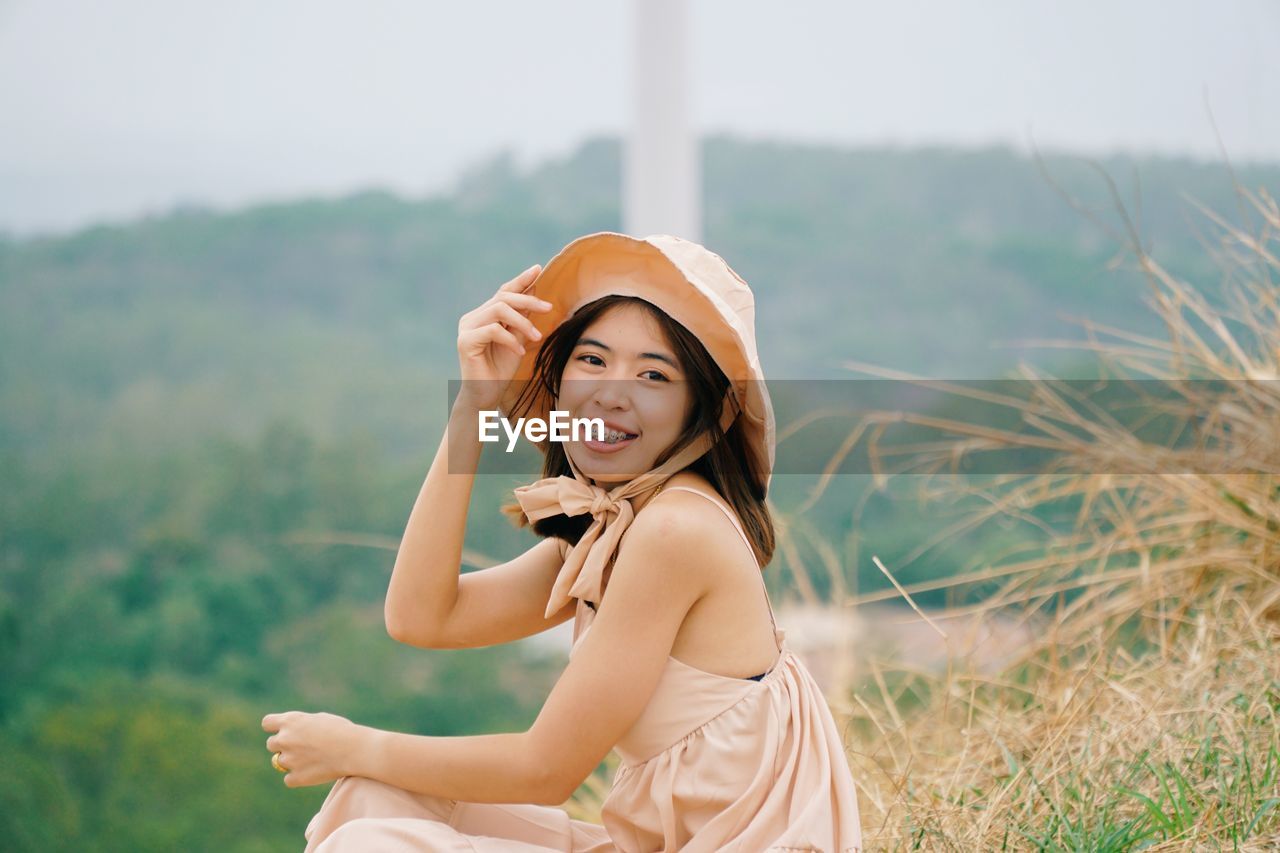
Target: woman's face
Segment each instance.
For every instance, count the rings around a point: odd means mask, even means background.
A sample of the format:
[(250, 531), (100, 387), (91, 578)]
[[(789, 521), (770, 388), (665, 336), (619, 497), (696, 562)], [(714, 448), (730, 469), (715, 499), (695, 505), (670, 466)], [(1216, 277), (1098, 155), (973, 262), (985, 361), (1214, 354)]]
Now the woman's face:
[(570, 418), (601, 418), (607, 427), (633, 435), (615, 444), (592, 441), (566, 441), (564, 447), (582, 474), (604, 488), (622, 484), (655, 467), (656, 458), (680, 437), (692, 402), (689, 385), (676, 356), (655, 319), (640, 306), (624, 305), (607, 310), (582, 332), (566, 364), (555, 409), (567, 411)]

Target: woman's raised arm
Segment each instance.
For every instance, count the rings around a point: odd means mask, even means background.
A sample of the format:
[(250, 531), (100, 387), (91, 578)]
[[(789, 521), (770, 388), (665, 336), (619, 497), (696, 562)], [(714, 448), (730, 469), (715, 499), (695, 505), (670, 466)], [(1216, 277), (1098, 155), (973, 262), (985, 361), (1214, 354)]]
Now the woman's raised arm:
[[(411, 512), (394, 565), (383, 612), (390, 636), (408, 643), (435, 636), (448, 621), (458, 597), (462, 549), (469, 503), (482, 446), (477, 433), (478, 411), (496, 408), (503, 390), (514, 375), (524, 351), (524, 341), (541, 337), (527, 316), (529, 311), (548, 311), (551, 305), (524, 292), (542, 269), (537, 264), (501, 286), (494, 296), (459, 320), (458, 347), (462, 385), (434, 459)], [(451, 448), (450, 435), (460, 440)]]

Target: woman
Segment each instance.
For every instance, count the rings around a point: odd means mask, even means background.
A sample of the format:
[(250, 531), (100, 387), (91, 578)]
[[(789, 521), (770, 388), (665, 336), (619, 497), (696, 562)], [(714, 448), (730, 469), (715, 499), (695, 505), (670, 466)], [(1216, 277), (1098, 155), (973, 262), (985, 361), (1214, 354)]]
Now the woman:
[[(817, 685), (777, 628), (760, 571), (773, 555), (773, 527), (765, 502), (774, 455), (774, 420), (754, 345), (754, 302), (748, 286), (717, 256), (694, 243), (666, 236), (639, 239), (606, 232), (575, 240), (546, 266), (527, 269), (459, 322), (458, 345), (463, 386), (402, 540), (386, 601), (387, 630), (400, 641), (427, 648), (463, 648), (511, 641), (575, 619), (570, 662), (528, 732), (451, 738), (414, 736), (365, 728), (335, 715), (291, 712), (264, 717), (268, 748), (290, 787), (338, 780), (306, 830), (307, 850), (739, 851), (862, 849), (853, 781), (838, 731)], [(541, 441), (545, 477), (515, 491), (518, 505), (503, 508), (545, 538), (526, 553), (500, 566), (458, 576), (466, 514), (479, 454), (478, 413), (497, 408), (508, 417), (600, 418), (609, 429), (606, 440)], [(577, 821), (558, 808), (614, 748), (622, 761), (602, 811), (603, 826)]]

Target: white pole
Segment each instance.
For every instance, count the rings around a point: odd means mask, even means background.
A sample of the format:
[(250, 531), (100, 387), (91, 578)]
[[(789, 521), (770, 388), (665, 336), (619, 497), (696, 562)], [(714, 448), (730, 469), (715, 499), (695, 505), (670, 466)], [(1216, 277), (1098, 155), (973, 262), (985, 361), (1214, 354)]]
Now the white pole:
[(702, 225), (700, 148), (690, 123), (691, 100), (689, 67), (688, 8), (690, 0), (632, 0), (633, 41), (632, 76), (633, 115), (623, 157), (623, 227), (626, 232), (639, 237), (663, 232), (700, 242)]

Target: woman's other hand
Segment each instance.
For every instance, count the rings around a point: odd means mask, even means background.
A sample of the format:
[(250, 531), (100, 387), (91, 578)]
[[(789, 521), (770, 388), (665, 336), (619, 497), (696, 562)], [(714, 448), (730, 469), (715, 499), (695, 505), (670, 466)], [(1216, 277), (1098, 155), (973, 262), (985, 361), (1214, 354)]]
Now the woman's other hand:
[(551, 304), (523, 291), (531, 285), (541, 271), (541, 265), (536, 264), (500, 287), (490, 299), (461, 317), (458, 327), (458, 351), (464, 393), (473, 404), (482, 409), (495, 408), (525, 354), (525, 344), (529, 341), (539, 341), (542, 337), (528, 316), (531, 311), (545, 312), (551, 310)]
[(283, 783), (289, 787), (301, 787), (325, 783), (346, 775), (353, 775), (353, 758), (357, 751), (362, 727), (341, 716), (329, 713), (312, 713), (291, 711), (266, 715), (262, 721), (263, 730), (275, 733), (266, 739), (266, 748), (271, 754), (280, 753), (278, 764), (287, 770)]

